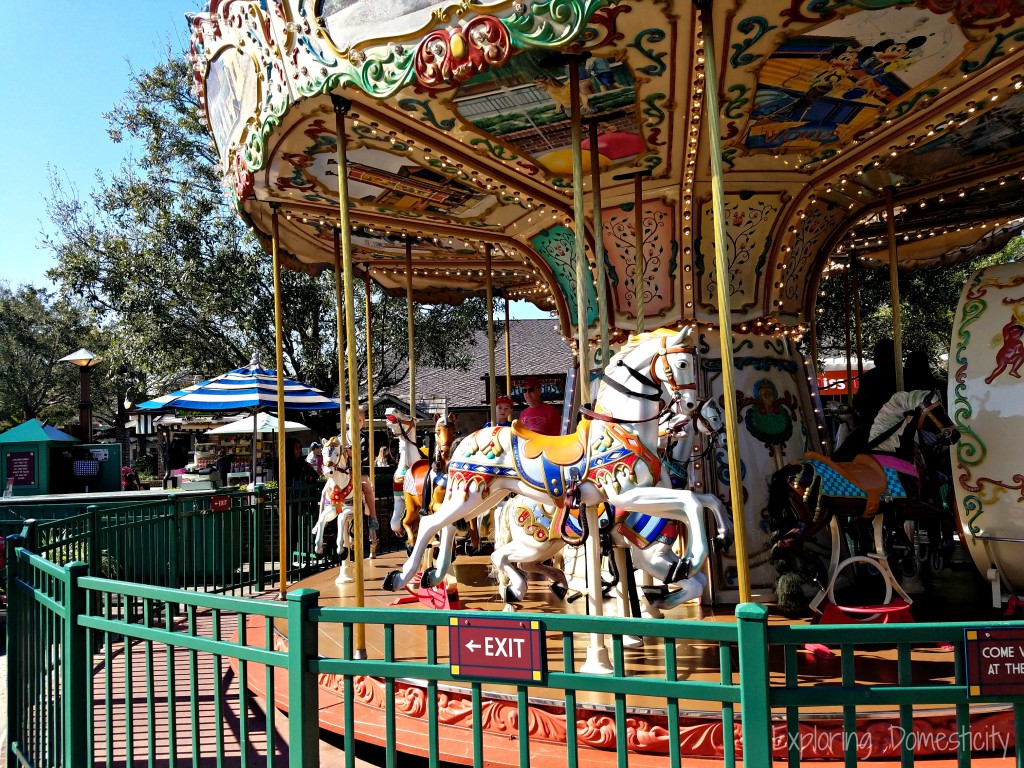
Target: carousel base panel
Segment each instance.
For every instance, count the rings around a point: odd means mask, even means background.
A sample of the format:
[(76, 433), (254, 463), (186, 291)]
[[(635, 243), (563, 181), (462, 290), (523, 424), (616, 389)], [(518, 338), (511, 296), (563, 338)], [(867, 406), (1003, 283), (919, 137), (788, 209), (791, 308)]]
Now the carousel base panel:
[[(486, 766), (518, 765), (519, 753), (515, 688), (496, 684), (484, 684), (483, 746)], [(616, 765), (613, 696), (580, 691), (575, 723), (582, 760), (595, 768)], [(562, 693), (554, 689), (530, 688), (530, 759), (535, 765), (561, 764), (565, 759), (566, 720)], [(664, 699), (630, 697), (629, 764), (635, 768), (662, 767), (668, 758), (669, 742)], [(473, 764), (471, 692), (468, 683), (439, 683), (440, 759), (453, 764)], [(682, 755), (697, 764), (720, 765), (724, 753), (721, 709), (710, 703), (680, 700), (679, 727)], [(427, 756), (427, 695), (424, 683), (400, 680), (396, 683), (397, 749), (402, 754)], [(972, 766), (1010, 765), (1014, 755), (1014, 720), (1009, 707), (983, 706), (971, 709), (971, 733), (986, 734), (988, 749), (979, 744)], [(843, 760), (842, 712), (838, 707), (801, 708), (800, 739), (803, 760)], [(877, 766), (899, 765), (899, 713), (890, 709), (858, 707), (858, 748)], [(914, 732), (928, 734), (933, 750), (918, 746), (915, 757), (931, 757), (930, 766), (955, 765), (957, 725), (953, 708), (914, 707)], [(500, 611), (503, 606), (488, 572), (488, 558), (459, 557), (454, 566), (462, 609)], [(384, 682), (370, 677), (355, 677), (357, 741), (385, 746)], [(678, 662), (690, 680), (719, 680), (717, 644), (677, 643)], [(320, 676), (320, 728), (339, 734), (344, 732), (343, 680), (333, 675)], [(401, 565), (405, 555), (395, 554), (365, 561), (367, 607), (387, 607), (399, 596), (379, 588), (385, 574)], [(352, 605), (354, 592), (351, 584), (334, 584), (338, 569), (330, 569), (292, 586), (319, 590), (321, 607)], [(857, 661), (858, 676), (883, 684), (897, 682), (896, 651), (874, 650)], [(929, 678), (941, 683), (953, 680), (954, 662), (950, 648), (914, 648), (914, 662), (928, 668)], [(542, 583), (536, 583), (520, 608), (532, 612), (584, 612), (585, 600), (559, 604)], [(417, 661), (426, 658), (423, 629), (398, 627), (395, 636), (396, 661)], [(628, 675), (662, 675), (664, 658), (659, 647), (626, 651)], [(667, 611), (666, 618), (734, 621), (733, 606), (705, 607), (689, 604)], [(319, 650), (326, 657), (342, 656), (341, 626), (320, 624)], [(830, 658), (817, 654), (811, 672), (825, 684), (837, 682), (841, 674), (838, 653)], [(383, 658), (383, 633), (380, 627), (365, 628), (368, 657)], [(784, 718), (775, 722), (775, 759), (786, 760), (787, 743)], [(252, 618), (247, 628), (248, 643), (261, 646), (266, 634), (262, 619)], [(287, 687), (281, 670), (275, 685), (277, 708), (288, 711)], [(249, 672), (250, 689), (263, 698), (264, 674)], [(275, 647), (287, 648), (286, 627), (275, 624)], [(447, 636), (438, 632), (438, 661), (447, 659)], [(586, 636), (577, 641), (577, 663), (586, 656)], [(560, 641), (549, 646), (549, 659), (560, 659)], [(774, 614), (769, 618), (772, 624), (799, 623)], [(411, 610), (430, 610), (416, 601), (405, 606)], [(737, 715), (736, 753), (742, 763)], [(781, 683), (781, 661), (771, 672)]]

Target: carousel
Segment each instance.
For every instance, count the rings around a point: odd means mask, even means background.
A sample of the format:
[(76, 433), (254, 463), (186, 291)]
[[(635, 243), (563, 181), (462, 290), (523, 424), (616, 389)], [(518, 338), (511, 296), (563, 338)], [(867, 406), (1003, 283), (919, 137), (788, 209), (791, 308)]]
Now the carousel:
[[(576, 404), (564, 437), (542, 436), (515, 425), (473, 433), (426, 468), (412, 450), (400, 468), (394, 527), (409, 536), (410, 554), (363, 562), (362, 477), (345, 450), (358, 439), (351, 419), (323, 453), (331, 476), (316, 534), (321, 546), (328, 518), (353, 519), (352, 564), (315, 581), (323, 605), (389, 605), (397, 594), (447, 605), (456, 583), (465, 608), (637, 612), (627, 587), (606, 602), (597, 573), (645, 571), (646, 614), (714, 618), (714, 606), (774, 598), (780, 541), (826, 609), (840, 570), (866, 565), (885, 582), (884, 605), (904, 614), (911, 601), (889, 569), (880, 507), (925, 526), (912, 452), (885, 467), (871, 461), (834, 462), (816, 385), (815, 303), (823, 277), (842, 263), (890, 270), (893, 306), (899, 308), (898, 270), (959, 262), (998, 250), (1022, 229), (1024, 123), (1024, 7), (1018, 1), (786, 0), (688, 3), (681, 0), (482, 0), (447, 3), (428, 0), (212, 0), (208, 11), (190, 18), (195, 87), (237, 209), (272, 253), (277, 280), (281, 269), (336, 272), (338, 337), (356, 346), (355, 281), (421, 304), (458, 303), (471, 296), (529, 302), (551, 311), (577, 354), (566, 398)], [(904, 393), (882, 450), (913, 452), (915, 432), (949, 446), (958, 487), (959, 533), (997, 597), (1024, 582), (1013, 548), (1019, 545), (1020, 470), (1007, 469), (995, 419), (1020, 416), (1022, 269), (1010, 265), (967, 286), (954, 333), (948, 415), (933, 392)], [(452, 560), (455, 524), (470, 523), (498, 505), (494, 556)], [(340, 392), (350, 403), (359, 399), (355, 360), (339, 352)], [(610, 505), (619, 541), (605, 562), (593, 542)], [(861, 521), (866, 546), (843, 550), (839, 519)], [(595, 634), (586, 649), (586, 672), (607, 671), (607, 650)], [(577, 579), (544, 563), (571, 550), (588, 578)], [(643, 531), (652, 518), (686, 533), (683, 545)], [(395, 437), (417, 440), (404, 413), (388, 417)], [(819, 534), (827, 553), (807, 569), (804, 545)], [(994, 349), (979, 314), (1001, 299), (989, 322), (1000, 341)], [(673, 456), (686, 466), (675, 488), (668, 478)], [(356, 653), (375, 647), (356, 625)], [(897, 360), (902, 358), (898, 310), (893, 329)], [(499, 572), (500, 591), (486, 573), (491, 565)], [(492, 354), (489, 392), (497, 392)], [(563, 601), (574, 588), (587, 600)], [(418, 402), (410, 371), (410, 404)]]

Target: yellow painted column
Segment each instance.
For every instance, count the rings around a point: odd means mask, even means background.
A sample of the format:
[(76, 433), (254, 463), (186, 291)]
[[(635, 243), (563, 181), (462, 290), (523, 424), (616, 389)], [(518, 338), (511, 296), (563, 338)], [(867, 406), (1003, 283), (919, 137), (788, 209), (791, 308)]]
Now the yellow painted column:
[[(344, 290), (346, 345), (348, 351), (347, 358), (348, 399), (354, 410), (358, 407), (358, 374), (356, 354), (354, 283), (347, 175), (346, 134), (344, 120), (351, 105), (350, 101), (332, 93), (331, 97), (336, 117), (337, 157), (341, 245)], [(352, 455), (351, 467), (353, 488), (353, 546), (355, 551), (354, 572), (355, 607), (364, 607), (362, 470), (361, 466), (359, 418), (350, 419), (348, 426)], [(365, 626), (357, 623), (354, 627), (354, 657), (365, 658)]]
[(272, 225), (271, 238), (274, 296), (274, 312), (277, 402), (278, 429), (276, 433), (278, 466), (277, 471), (278, 493), (279, 583), (279, 599), (284, 599), (287, 591), (288, 535), (287, 524), (287, 487), (285, 443), (285, 432), (283, 427), (285, 419), (285, 405), (283, 363), (283, 324), (281, 290), (281, 269), (279, 231), (279, 203), (272, 205)]
[(407, 326), (407, 352), (409, 371), (409, 396), (410, 414), (415, 427), (418, 423), (416, 404), (415, 373), (415, 350), (414, 343), (415, 339), (414, 320), (412, 250), (411, 237), (407, 235), (405, 256), (406, 274)]
[(488, 374), (488, 388), (490, 399), (488, 406), (491, 425), (497, 425), (495, 398), (496, 400), (496, 367), (494, 343), (493, 280), (493, 245), (487, 244), (485, 251), (485, 290), (487, 310), (488, 361), (489, 365)]
[(588, 136), (590, 145), (592, 212), (595, 243), (594, 248), (596, 290), (600, 339), (600, 367), (607, 366), (609, 354), (609, 324), (606, 288), (605, 255), (603, 244), (602, 201), (600, 155), (597, 151), (598, 141), (598, 121), (592, 118), (588, 122)]
[(509, 303), (508, 294), (506, 289), (504, 300), (505, 347), (506, 385), (505, 394), (511, 397), (512, 387), (511, 358), (510, 324)]
[(346, 431), (346, 396), (345, 371), (346, 367), (345, 356), (345, 312), (343, 304), (342, 264), (340, 238), (340, 228), (334, 228), (334, 252), (336, 315), (336, 330), (338, 366), (339, 434), (343, 437)]
[(365, 325), (367, 378), (367, 409), (368, 431), (367, 440), (371, 488), (375, 489), (375, 466), (374, 401), (372, 327), (371, 281), (368, 265), (364, 274), (365, 308)]
[(740, 465), (738, 427), (738, 410), (735, 391), (729, 279), (729, 267), (726, 243), (726, 226), (718, 96), (717, 65), (711, 9), (708, 3), (700, 8), (705, 56), (704, 113), (707, 127), (711, 168), (716, 280), (718, 303), (718, 315), (721, 337), (722, 375), (728, 448), (728, 467), (730, 482), (730, 497), (735, 530), (735, 544), (740, 602), (748, 602), (751, 597), (745, 514), (743, 509), (742, 478)]

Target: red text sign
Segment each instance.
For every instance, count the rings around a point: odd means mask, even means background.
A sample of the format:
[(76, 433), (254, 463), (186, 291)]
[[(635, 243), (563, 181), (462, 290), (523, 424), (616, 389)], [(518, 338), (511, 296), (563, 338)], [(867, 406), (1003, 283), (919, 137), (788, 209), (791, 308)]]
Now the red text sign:
[(966, 647), (968, 691), (970, 696), (1024, 695), (1024, 629), (984, 628), (966, 631)]
[(484, 678), (513, 681), (542, 682), (546, 671), (543, 627), (540, 622), (504, 618), (452, 617), (449, 631), (450, 663), (453, 676)]
[(212, 496), (210, 500), (210, 508), (212, 512), (220, 512), (229, 511), (231, 504), (231, 496), (223, 495)]

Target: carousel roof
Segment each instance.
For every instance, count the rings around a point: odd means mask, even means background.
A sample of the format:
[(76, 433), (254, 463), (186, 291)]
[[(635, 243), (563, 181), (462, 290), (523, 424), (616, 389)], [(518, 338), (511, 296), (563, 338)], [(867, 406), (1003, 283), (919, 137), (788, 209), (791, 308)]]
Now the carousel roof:
[[(317, 270), (334, 265), (338, 219), (334, 93), (352, 101), (345, 123), (355, 263), (389, 291), (405, 292), (408, 258), (416, 297), (423, 302), (456, 302), (483, 291), (488, 247), (497, 291), (559, 312), (565, 330), (575, 320), (574, 257), (569, 66), (578, 67), (584, 134), (584, 168), (599, 165), (602, 206), (597, 227), (592, 216), (593, 179), (585, 173), (588, 246), (599, 236), (605, 252), (612, 323), (625, 329), (634, 326), (639, 279), (634, 270), (635, 172), (641, 171), (645, 270), (642, 276), (646, 325), (716, 319), (709, 152), (704, 110), (706, 42), (698, 8), (681, 0), (464, 0), (458, 4), (417, 0), (286, 0), (268, 5), (257, 0), (211, 0), (209, 11), (192, 18), (192, 52), (197, 89), (241, 214), (265, 237), (278, 210), (281, 242), (290, 267)], [(794, 327), (810, 316), (819, 277), (830, 256), (852, 249), (868, 258), (888, 258), (887, 197), (891, 195), (899, 259), (909, 266), (960, 260), (990, 249), (1018, 231), (1024, 212), (1020, 151), (1024, 145), (1024, 2), (1020, 0), (741, 0), (711, 3), (717, 66), (732, 312), (736, 322), (763, 319)], [(591, 284), (589, 323), (597, 316)]]

